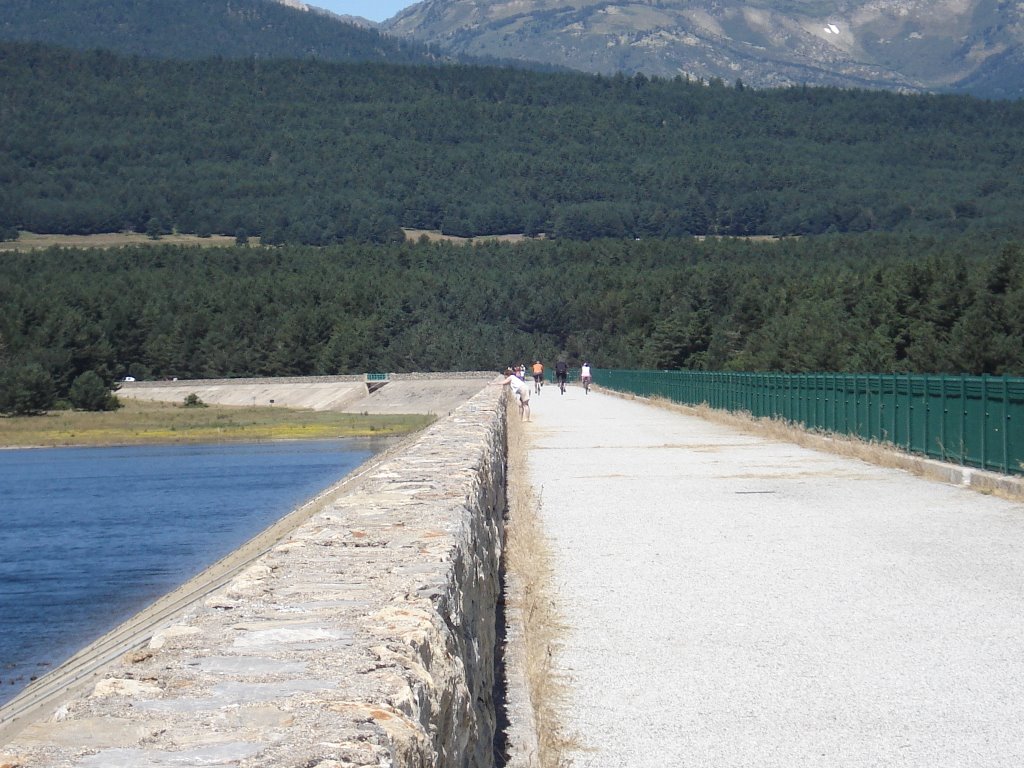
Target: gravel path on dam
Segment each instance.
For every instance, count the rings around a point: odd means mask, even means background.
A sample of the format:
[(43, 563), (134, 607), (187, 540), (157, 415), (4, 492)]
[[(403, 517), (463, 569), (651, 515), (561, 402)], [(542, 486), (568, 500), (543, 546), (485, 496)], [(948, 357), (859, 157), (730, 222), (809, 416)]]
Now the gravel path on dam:
[(551, 386), (532, 399), (528, 467), (554, 557), (556, 600), (568, 629), (555, 655), (555, 670), (567, 680), (566, 721), (582, 745), (568, 757), (575, 768), (706, 766), (716, 768), (842, 768), (890, 766), (921, 768), (1019, 768), (1024, 757), (1024, 507), (995, 497), (754, 435), (655, 406), (571, 387), (562, 396)]

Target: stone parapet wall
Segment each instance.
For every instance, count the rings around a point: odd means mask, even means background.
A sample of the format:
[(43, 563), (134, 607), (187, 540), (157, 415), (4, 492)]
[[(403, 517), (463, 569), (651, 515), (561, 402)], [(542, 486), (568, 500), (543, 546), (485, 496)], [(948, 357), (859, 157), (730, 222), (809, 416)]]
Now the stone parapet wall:
[(494, 764), (496, 615), (505, 500), (506, 438), (502, 389), (488, 386), (464, 405), (365, 470), (361, 477), (234, 575), (231, 580), (166, 620), (72, 695), (56, 701), (33, 723), (23, 725), (0, 750), (0, 765), (90, 768), (139, 768), (178, 765), (230, 765), (245, 768), (353, 768), (357, 766), (449, 766), (486, 768)]

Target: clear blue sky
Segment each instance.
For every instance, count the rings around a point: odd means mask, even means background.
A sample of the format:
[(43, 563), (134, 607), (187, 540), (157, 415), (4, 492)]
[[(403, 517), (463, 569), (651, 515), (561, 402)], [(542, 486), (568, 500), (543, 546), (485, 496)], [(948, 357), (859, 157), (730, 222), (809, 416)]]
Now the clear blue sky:
[(358, 16), (374, 21), (382, 21), (393, 16), (399, 11), (411, 5), (415, 4), (415, 0), (303, 0), (308, 4), (323, 8), (337, 13)]

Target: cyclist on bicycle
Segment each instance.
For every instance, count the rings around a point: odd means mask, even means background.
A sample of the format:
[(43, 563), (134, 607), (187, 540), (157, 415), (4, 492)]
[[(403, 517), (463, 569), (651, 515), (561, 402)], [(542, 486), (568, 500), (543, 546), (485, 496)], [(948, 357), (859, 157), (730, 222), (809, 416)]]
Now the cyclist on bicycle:
[(544, 381), (544, 366), (538, 359), (532, 366), (533, 377), (535, 384), (535, 393), (540, 394)]
[(592, 380), (591, 369), (589, 362), (584, 362), (581, 367), (581, 381), (587, 394), (589, 394), (589, 388)]
[(563, 395), (565, 390), (565, 385), (567, 378), (568, 368), (567, 364), (563, 359), (559, 359), (555, 366), (556, 380)]

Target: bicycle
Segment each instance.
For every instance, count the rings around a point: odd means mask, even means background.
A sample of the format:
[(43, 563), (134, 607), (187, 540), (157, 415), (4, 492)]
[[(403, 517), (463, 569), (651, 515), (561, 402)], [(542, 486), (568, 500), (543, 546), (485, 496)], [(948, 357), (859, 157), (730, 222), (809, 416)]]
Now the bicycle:
[(536, 374), (534, 378), (535, 388), (535, 394), (540, 395), (541, 391), (544, 381), (543, 376), (536, 376)]
[(557, 381), (561, 394), (564, 395), (566, 382), (568, 375), (568, 366), (564, 361), (560, 360), (555, 368), (556, 381)]
[(589, 394), (589, 390), (591, 382), (591, 377), (587, 376), (582, 378), (582, 382), (585, 392), (585, 394)]

